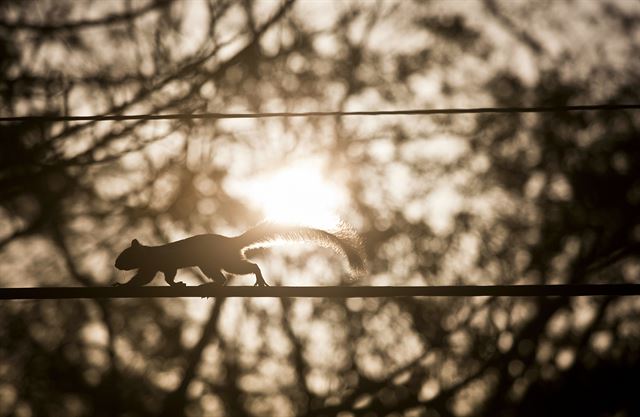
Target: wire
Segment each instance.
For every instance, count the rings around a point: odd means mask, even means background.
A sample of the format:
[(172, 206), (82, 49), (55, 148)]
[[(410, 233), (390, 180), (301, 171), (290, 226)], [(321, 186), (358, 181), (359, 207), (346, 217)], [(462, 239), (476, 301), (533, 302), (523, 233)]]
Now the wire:
[(460, 108), (416, 109), (367, 111), (320, 111), (298, 112), (271, 112), (249, 113), (222, 113), (216, 112), (194, 113), (171, 113), (163, 114), (99, 115), (75, 116), (46, 115), (32, 116), (0, 116), (0, 122), (61, 122), (84, 121), (116, 121), (139, 120), (185, 120), (208, 119), (214, 120), (223, 119), (239, 119), (311, 117), (378, 116), (423, 115), (479, 114), (486, 113), (498, 114), (513, 113), (546, 113), (580, 111), (602, 111), (635, 110), (640, 109), (640, 104), (597, 104), (593, 105), (545, 106), (519, 107), (494, 107)]
[(289, 287), (276, 286), (268, 287), (229, 286), (221, 287), (210, 285), (197, 286), (99, 287), (41, 287), (19, 288), (0, 288), (0, 300), (33, 299), (62, 299), (85, 298), (93, 299), (114, 298), (152, 298), (185, 297), (317, 297), (339, 298), (370, 297), (472, 297), (480, 296), (509, 297), (531, 297), (554, 296), (568, 297), (581, 296), (640, 296), (640, 284), (576, 284), (570, 285), (562, 284), (560, 285), (490, 285), (484, 286), (468, 285), (446, 286), (359, 286), (345, 287), (341, 286)]

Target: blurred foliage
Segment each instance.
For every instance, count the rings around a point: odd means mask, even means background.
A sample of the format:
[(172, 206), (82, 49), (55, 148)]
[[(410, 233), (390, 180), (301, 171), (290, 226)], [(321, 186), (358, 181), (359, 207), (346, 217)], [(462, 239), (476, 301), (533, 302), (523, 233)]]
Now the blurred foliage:
[[(249, 203), (241, 191), (244, 182), (301, 161), (320, 160), (325, 177), (349, 195), (339, 214), (363, 232), (372, 271), (360, 285), (637, 282), (640, 269), (640, 120), (634, 112), (582, 112), (578, 113), (422, 117), (271, 119), (249, 120), (10, 124), (0, 126), (0, 281), (4, 286), (55, 285), (108, 285), (119, 278), (111, 262), (133, 237), (154, 245), (201, 232), (238, 233), (260, 221), (261, 208)], [(640, 405), (633, 390), (640, 365), (640, 302), (637, 298), (592, 297), (569, 299), (452, 299), (138, 300), (3, 302), (0, 306), (0, 415), (24, 416), (381, 415), (408, 416), (639, 415)], [(0, 3), (0, 107), (3, 115), (382, 109), (639, 102), (640, 8), (630, 1), (411, 1), (107, 1), (13, 0)], [(293, 247), (256, 254), (272, 284), (335, 285), (343, 282), (343, 265), (327, 251)], [(194, 285), (202, 278), (186, 269), (179, 276)]]

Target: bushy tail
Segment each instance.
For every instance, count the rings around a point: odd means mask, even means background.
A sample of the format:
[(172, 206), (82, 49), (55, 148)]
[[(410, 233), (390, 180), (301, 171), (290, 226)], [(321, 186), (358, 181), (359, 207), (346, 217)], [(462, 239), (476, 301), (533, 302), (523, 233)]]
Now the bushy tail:
[(267, 222), (263, 222), (234, 239), (243, 252), (248, 249), (272, 246), (283, 241), (303, 241), (314, 242), (321, 246), (330, 248), (346, 257), (349, 264), (350, 274), (354, 277), (358, 277), (366, 273), (366, 264), (362, 240), (354, 229), (343, 222), (339, 222), (335, 228), (330, 231), (301, 226), (293, 226)]

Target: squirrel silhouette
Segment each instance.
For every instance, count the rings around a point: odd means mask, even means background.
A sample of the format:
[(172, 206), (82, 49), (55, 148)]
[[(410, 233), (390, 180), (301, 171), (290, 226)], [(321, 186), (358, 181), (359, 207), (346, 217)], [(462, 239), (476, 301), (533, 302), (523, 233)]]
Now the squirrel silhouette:
[(117, 283), (113, 285), (140, 286), (150, 283), (158, 272), (163, 272), (167, 284), (185, 286), (185, 283), (174, 281), (178, 268), (199, 267), (202, 272), (217, 285), (225, 285), (227, 280), (222, 271), (239, 275), (254, 274), (256, 278), (255, 286), (268, 286), (258, 266), (246, 259), (245, 253), (248, 249), (273, 246), (281, 241), (301, 241), (314, 242), (320, 246), (329, 247), (347, 258), (350, 274), (354, 277), (364, 274), (366, 267), (362, 242), (355, 230), (341, 221), (334, 232), (308, 227), (282, 225), (268, 222), (264, 222), (236, 237), (231, 237), (215, 234), (203, 234), (158, 246), (144, 246), (134, 239), (129, 247), (120, 253), (115, 262), (115, 267), (121, 270), (129, 270), (138, 269), (137, 273), (127, 282), (123, 284)]

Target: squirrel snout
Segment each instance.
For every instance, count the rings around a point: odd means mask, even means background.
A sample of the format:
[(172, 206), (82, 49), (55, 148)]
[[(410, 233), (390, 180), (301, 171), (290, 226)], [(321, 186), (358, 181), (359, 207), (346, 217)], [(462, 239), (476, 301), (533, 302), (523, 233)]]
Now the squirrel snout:
[(126, 271), (127, 270), (135, 269), (136, 267), (135, 265), (131, 265), (131, 262), (127, 262), (122, 256), (119, 256), (115, 261), (114, 265), (117, 269)]

